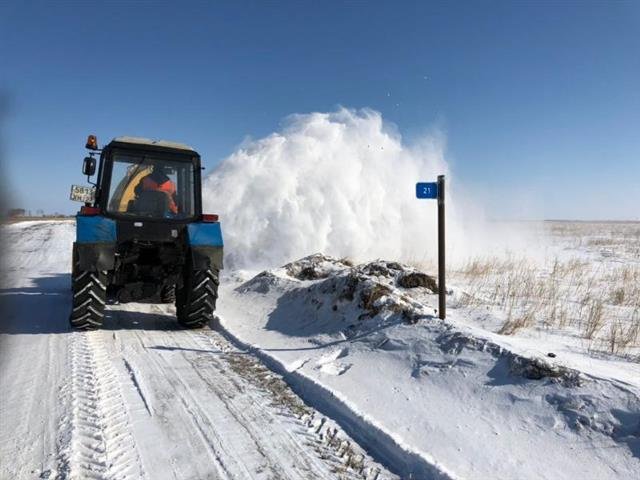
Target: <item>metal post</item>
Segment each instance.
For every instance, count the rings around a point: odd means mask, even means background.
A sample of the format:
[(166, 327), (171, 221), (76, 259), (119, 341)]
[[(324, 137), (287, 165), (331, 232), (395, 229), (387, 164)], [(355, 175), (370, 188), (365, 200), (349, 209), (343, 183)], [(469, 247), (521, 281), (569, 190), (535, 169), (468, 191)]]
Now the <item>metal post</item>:
[(444, 320), (446, 317), (446, 295), (445, 272), (446, 265), (445, 262), (445, 175), (438, 175), (437, 182), (438, 187), (437, 191), (438, 213), (438, 275), (439, 297), (439, 318)]

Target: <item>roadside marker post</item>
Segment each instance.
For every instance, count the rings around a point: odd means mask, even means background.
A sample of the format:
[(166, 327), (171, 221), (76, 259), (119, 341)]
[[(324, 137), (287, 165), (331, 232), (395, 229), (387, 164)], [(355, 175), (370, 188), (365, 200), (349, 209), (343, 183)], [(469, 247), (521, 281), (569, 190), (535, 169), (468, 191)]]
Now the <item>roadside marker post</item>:
[(437, 199), (438, 211), (438, 278), (439, 300), (439, 306), (438, 310), (439, 318), (444, 320), (446, 317), (446, 295), (445, 272), (446, 267), (445, 256), (445, 175), (439, 175), (436, 182), (420, 182), (416, 184), (416, 197), (419, 199)]

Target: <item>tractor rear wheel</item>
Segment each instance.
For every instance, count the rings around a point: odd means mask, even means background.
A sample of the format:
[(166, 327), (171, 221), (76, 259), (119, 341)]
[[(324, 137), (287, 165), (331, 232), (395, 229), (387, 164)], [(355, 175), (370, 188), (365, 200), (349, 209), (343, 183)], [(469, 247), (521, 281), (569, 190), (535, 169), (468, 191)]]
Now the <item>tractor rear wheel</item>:
[(72, 281), (70, 285), (71, 291), (73, 291), (73, 280), (77, 275), (78, 261), (79, 263), (77, 248), (76, 250), (76, 245), (74, 242), (72, 252), (72, 256), (71, 275)]
[(90, 330), (100, 328), (103, 322), (107, 295), (108, 271), (96, 271), (94, 272), (80, 269), (78, 263), (73, 267), (72, 280), (72, 291), (73, 295), (72, 310), (70, 316), (70, 323), (72, 327), (83, 330)]
[(176, 303), (177, 317), (180, 324), (187, 328), (200, 328), (205, 326), (213, 319), (218, 293), (219, 278), (218, 277), (218, 270), (214, 268), (200, 270), (191, 270), (187, 272), (183, 287), (177, 293)]

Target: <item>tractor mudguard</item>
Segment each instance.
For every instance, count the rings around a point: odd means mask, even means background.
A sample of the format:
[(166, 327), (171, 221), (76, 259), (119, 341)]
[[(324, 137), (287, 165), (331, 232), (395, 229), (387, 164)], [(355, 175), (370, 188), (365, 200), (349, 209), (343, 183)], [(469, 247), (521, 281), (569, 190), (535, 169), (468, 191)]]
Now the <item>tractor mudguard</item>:
[(115, 243), (78, 243), (74, 243), (78, 256), (79, 269), (86, 271), (100, 271), (111, 270), (114, 268), (115, 258)]
[(209, 268), (211, 266), (215, 267), (220, 271), (223, 267), (223, 242), (220, 223), (216, 222), (211, 223), (200, 222), (189, 224), (187, 228), (188, 232), (188, 237), (191, 253), (194, 268), (198, 270)]
[(78, 215), (76, 218), (76, 238), (75, 247), (77, 251), (80, 269), (88, 271), (98, 271), (111, 270), (114, 268), (116, 243), (116, 222), (110, 219), (100, 216), (88, 216)]
[(218, 247), (196, 246), (191, 248), (192, 258), (194, 269), (199, 270), (204, 270), (210, 268), (210, 266), (214, 266), (220, 271), (223, 267), (223, 247)]

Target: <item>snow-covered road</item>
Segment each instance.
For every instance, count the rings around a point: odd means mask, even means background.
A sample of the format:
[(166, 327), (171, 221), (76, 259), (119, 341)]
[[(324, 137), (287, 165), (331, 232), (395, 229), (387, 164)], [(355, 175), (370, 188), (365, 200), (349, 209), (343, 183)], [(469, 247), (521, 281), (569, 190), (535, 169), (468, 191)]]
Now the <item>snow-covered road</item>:
[(103, 330), (91, 332), (73, 332), (68, 329), (70, 248), (74, 233), (74, 223), (27, 222), (4, 227), (3, 234), (9, 253), (5, 261), (1, 292), (3, 309), (0, 328), (0, 479), (44, 478), (125, 478), (238, 479), (395, 478), (374, 461), (335, 424), (304, 404), (281, 379), (250, 354), (239, 350), (215, 330), (187, 331), (177, 327), (172, 306), (144, 304), (110, 305)]

